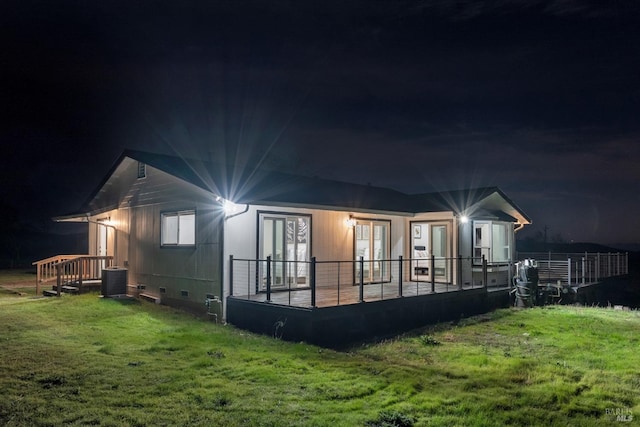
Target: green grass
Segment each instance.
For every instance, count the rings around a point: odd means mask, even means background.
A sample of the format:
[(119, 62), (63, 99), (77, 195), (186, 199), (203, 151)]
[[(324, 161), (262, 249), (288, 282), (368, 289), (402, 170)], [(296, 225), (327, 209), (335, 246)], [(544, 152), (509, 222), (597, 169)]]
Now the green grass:
[(612, 410), (626, 410), (640, 418), (640, 342), (640, 314), (636, 311), (554, 306), (527, 310), (501, 310), (452, 324), (439, 325), (382, 343), (366, 345), (339, 352), (300, 343), (288, 343), (196, 319), (181, 312), (151, 304), (99, 298), (96, 294), (47, 299), (0, 294), (0, 425), (100, 425), (349, 426), (404, 425), (427, 426), (566, 425), (584, 426), (611, 425), (615, 420)]

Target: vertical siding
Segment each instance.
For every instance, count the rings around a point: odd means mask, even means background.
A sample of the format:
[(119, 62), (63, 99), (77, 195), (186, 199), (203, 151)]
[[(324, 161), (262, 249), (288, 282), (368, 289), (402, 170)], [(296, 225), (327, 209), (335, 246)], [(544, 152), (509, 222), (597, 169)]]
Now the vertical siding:
[[(119, 195), (119, 208), (92, 217), (92, 221), (108, 217), (117, 230), (117, 234), (109, 227), (107, 253), (116, 257), (116, 265), (128, 267), (128, 280), (130, 285), (141, 285), (145, 287), (144, 292), (159, 296), (165, 302), (175, 305), (182, 305), (205, 309), (204, 301), (208, 294), (220, 296), (220, 256), (221, 252), (220, 229), (222, 216), (219, 207), (210, 194), (147, 165), (147, 177), (137, 180), (137, 163), (125, 162), (116, 172), (117, 178), (108, 190)], [(160, 240), (160, 219), (163, 212), (186, 210), (196, 211), (196, 245), (191, 247), (162, 247)], [(97, 246), (97, 224), (89, 224), (89, 253), (95, 253)], [(114, 196), (106, 194), (102, 197), (110, 200)]]

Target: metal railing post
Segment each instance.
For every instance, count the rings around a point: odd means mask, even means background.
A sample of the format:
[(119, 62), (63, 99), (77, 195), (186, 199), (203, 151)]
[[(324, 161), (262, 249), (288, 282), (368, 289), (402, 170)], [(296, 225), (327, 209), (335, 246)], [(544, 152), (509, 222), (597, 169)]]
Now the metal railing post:
[(430, 273), (431, 275), (431, 292), (434, 293), (435, 293), (435, 255), (432, 254), (431, 257)]
[(311, 260), (310, 268), (311, 268), (310, 272), (311, 298), (311, 306), (312, 308), (316, 308), (316, 257), (312, 257)]
[(234, 262), (233, 259), (233, 255), (229, 255), (229, 292), (230, 296), (233, 296), (233, 278), (234, 280), (233, 273), (233, 266)]
[(403, 279), (403, 258), (400, 254), (399, 259), (399, 263), (398, 284), (398, 296), (401, 297), (403, 296), (403, 285), (402, 287)]
[(360, 265), (359, 272), (359, 301), (357, 302), (361, 303), (364, 302), (364, 269), (363, 271), (364, 264), (364, 260), (363, 256), (359, 256), (359, 267)]
[(482, 257), (482, 263), (483, 279), (483, 283), (485, 290), (488, 290), (488, 274), (487, 261), (484, 255)]
[(266, 300), (267, 302), (271, 302), (271, 256), (267, 256), (266, 275), (267, 273), (266, 280)]
[(463, 289), (462, 272), (462, 256), (460, 253), (457, 258), (457, 264), (456, 273), (458, 285), (458, 289), (461, 290)]
[(570, 287), (571, 283), (571, 260), (570, 256), (567, 260), (567, 264), (568, 268), (567, 267), (568, 273), (568, 284)]
[(585, 283), (585, 259), (586, 258), (582, 257), (582, 272), (581, 277), (582, 285), (586, 284)]

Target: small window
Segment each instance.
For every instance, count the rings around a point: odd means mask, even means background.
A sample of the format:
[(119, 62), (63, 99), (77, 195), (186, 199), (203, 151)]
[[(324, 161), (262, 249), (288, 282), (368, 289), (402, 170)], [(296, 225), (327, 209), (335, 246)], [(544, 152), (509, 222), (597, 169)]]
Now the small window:
[(145, 178), (146, 176), (146, 164), (142, 162), (138, 162), (137, 174), (137, 178)]
[(191, 246), (195, 245), (195, 211), (181, 211), (179, 212), (171, 212), (163, 213), (161, 217), (161, 246)]

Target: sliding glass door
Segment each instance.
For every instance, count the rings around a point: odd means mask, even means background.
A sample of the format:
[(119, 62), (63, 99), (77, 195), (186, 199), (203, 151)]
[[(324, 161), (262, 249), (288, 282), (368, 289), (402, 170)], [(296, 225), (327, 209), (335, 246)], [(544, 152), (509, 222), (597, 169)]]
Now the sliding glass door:
[[(271, 256), (270, 281), (273, 289), (284, 288), (292, 288), (309, 285), (309, 267), (310, 217), (306, 216), (295, 216), (268, 214), (260, 214), (260, 259), (265, 260)], [(261, 270), (261, 290), (266, 290), (267, 274), (266, 262), (262, 261)]]
[[(390, 270), (389, 266), (390, 250), (390, 221), (357, 220), (355, 231), (355, 260), (359, 261), (361, 256), (364, 261), (362, 267), (363, 278), (366, 283), (390, 281)], [(355, 282), (358, 283), (360, 276), (360, 263), (356, 261), (355, 268)]]
[[(448, 245), (449, 239), (449, 225), (444, 223), (414, 222), (411, 226), (412, 259), (411, 264), (411, 280), (416, 281), (431, 281), (432, 278), (439, 282), (445, 282), (450, 281), (450, 249)], [(431, 265), (431, 258), (432, 254), (434, 258), (434, 266)]]

